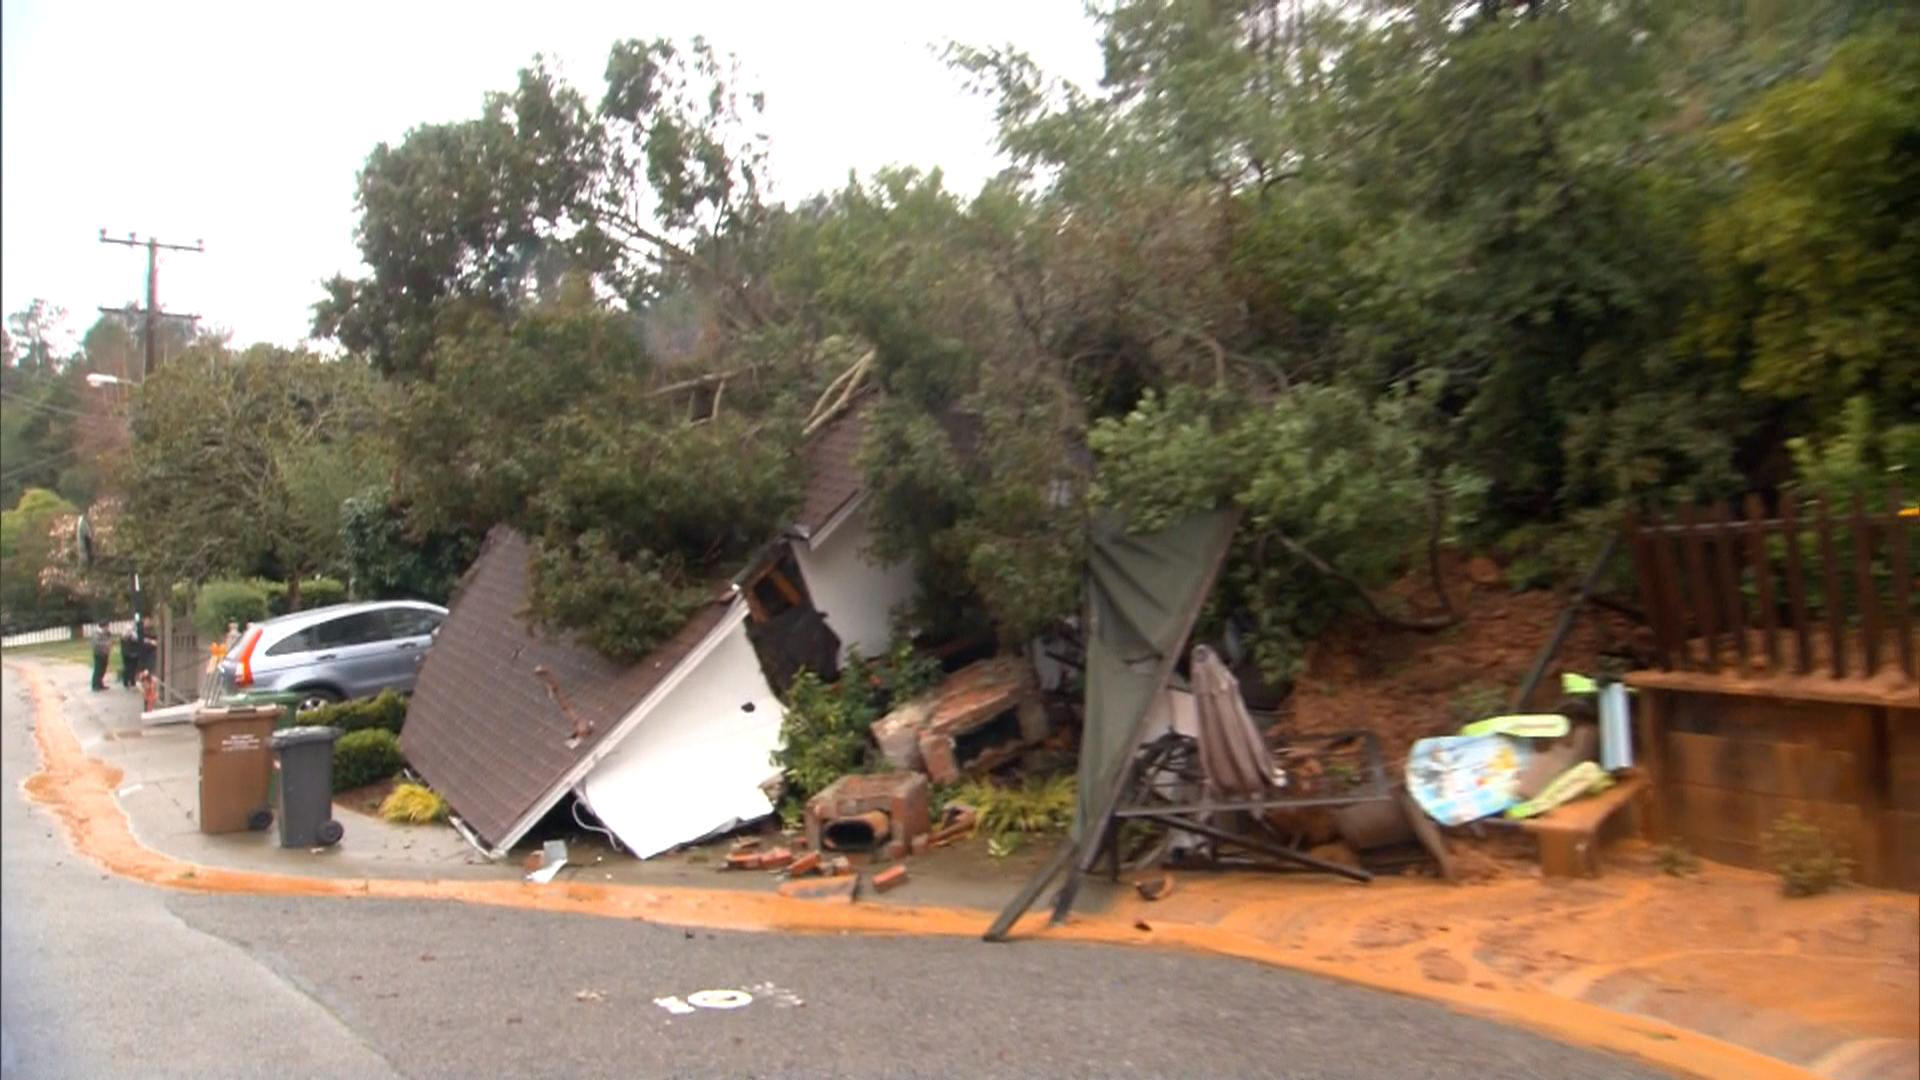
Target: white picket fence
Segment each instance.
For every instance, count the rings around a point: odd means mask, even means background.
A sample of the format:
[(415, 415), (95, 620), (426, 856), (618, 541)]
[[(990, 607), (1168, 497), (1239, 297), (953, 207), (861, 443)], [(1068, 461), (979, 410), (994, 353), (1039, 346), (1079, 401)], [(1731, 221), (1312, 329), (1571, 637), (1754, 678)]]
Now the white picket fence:
[[(0, 637), (0, 649), (6, 649), (84, 639), (86, 635), (84, 627), (68, 626), (57, 626)], [(116, 637), (130, 630), (134, 624), (131, 619), (111, 621), (107, 624)]]

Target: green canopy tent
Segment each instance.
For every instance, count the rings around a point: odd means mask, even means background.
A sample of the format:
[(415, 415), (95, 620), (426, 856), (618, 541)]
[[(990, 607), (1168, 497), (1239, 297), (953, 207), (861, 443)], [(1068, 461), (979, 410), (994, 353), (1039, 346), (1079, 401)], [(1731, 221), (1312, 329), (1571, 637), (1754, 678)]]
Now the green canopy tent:
[(1002, 940), (1045, 888), (1070, 862), (1075, 865), (1056, 902), (1056, 921), (1071, 907), (1080, 879), (1101, 852), (1152, 702), (1165, 686), (1227, 554), (1238, 516), (1233, 510), (1220, 510), (1193, 515), (1149, 535), (1128, 533), (1118, 515), (1103, 514), (1092, 523), (1086, 582), (1086, 695), (1078, 779), (1078, 805), (1070, 839), (1001, 914), (985, 936), (988, 941)]

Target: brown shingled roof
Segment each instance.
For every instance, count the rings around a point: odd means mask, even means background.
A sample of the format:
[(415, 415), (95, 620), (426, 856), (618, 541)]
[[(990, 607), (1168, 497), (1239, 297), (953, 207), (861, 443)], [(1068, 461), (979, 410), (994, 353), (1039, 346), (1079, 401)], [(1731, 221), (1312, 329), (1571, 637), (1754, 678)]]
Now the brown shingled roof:
[(867, 404), (861, 403), (847, 410), (815, 433), (804, 449), (808, 474), (808, 486), (804, 502), (795, 522), (795, 531), (804, 537), (810, 537), (821, 530), (860, 493), (864, 482), (857, 458), (866, 429)]
[[(525, 538), (502, 525), (491, 532), (425, 662), (410, 704), (401, 743), (407, 760), (487, 846), (500, 845), (522, 818), (550, 795), (572, 767), (583, 758), (718, 625), (728, 609), (725, 601), (704, 605), (675, 636), (639, 662), (625, 667), (574, 641), (528, 628), (522, 614), (528, 593), (531, 546)], [(552, 675), (578, 717), (592, 722), (593, 732), (572, 750), (565, 746), (574, 726), (533, 671), (543, 665)]]

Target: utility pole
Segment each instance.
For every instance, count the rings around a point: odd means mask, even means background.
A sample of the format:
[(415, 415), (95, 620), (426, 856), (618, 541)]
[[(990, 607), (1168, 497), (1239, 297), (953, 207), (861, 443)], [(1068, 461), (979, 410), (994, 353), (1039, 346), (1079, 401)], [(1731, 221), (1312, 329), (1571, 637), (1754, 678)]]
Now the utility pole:
[(125, 239), (109, 237), (103, 227), (99, 236), (100, 242), (136, 248), (143, 246), (147, 249), (146, 305), (144, 310), (145, 350), (143, 380), (152, 374), (157, 365), (158, 320), (163, 317), (197, 319), (199, 316), (168, 316), (158, 310), (157, 287), (157, 257), (161, 249), (199, 253), (204, 253), (204, 242), (198, 240), (191, 246), (160, 242), (151, 236), (142, 241), (130, 232)]

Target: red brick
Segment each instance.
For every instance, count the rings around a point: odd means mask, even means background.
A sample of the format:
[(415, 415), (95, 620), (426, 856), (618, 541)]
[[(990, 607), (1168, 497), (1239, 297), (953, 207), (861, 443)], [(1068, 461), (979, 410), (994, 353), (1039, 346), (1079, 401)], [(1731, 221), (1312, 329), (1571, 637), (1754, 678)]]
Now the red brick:
[(758, 866), (763, 869), (778, 869), (788, 865), (794, 861), (794, 856), (788, 848), (782, 847), (777, 847), (761, 855)]
[(958, 780), (961, 776), (956, 761), (954, 740), (950, 736), (923, 733), (919, 745), (926, 773), (936, 783), (950, 783)]
[(821, 855), (818, 851), (806, 853), (794, 858), (788, 869), (789, 875), (795, 877), (810, 875), (818, 871), (821, 863)]
[(761, 865), (763, 855), (757, 851), (747, 850), (731, 852), (727, 857), (727, 866), (732, 869), (743, 870), (758, 869)]
[(873, 876), (873, 886), (883, 893), (904, 884), (908, 879), (908, 871), (904, 865), (897, 864)]

